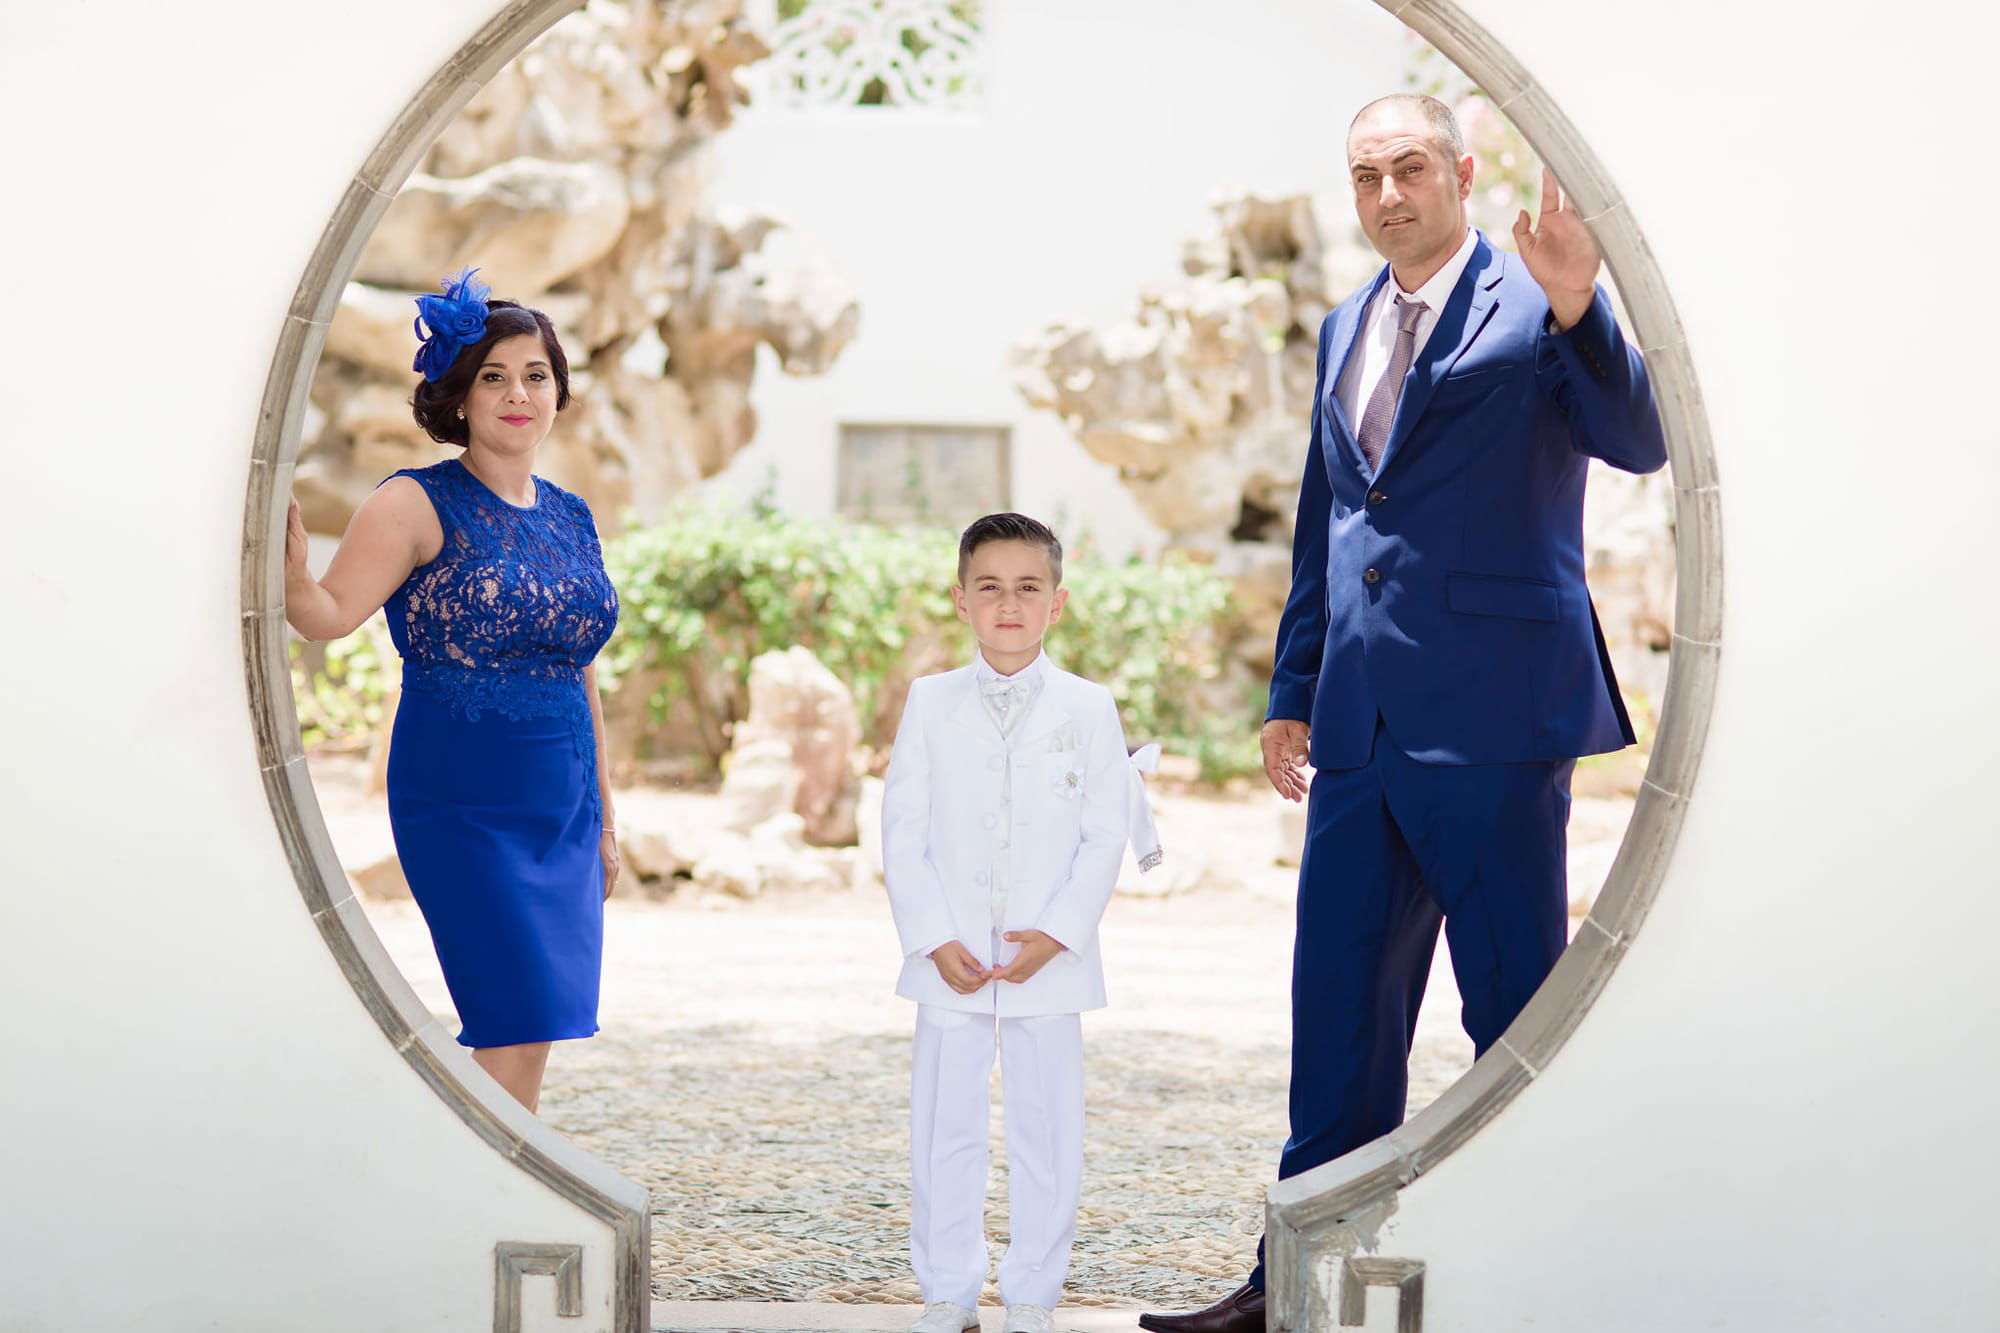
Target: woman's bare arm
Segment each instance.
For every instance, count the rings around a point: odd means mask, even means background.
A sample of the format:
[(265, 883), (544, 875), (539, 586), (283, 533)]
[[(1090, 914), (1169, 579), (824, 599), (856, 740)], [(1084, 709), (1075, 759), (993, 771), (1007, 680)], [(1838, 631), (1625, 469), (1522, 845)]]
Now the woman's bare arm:
[(593, 662), (584, 669), (584, 683), (590, 711), (597, 761), (595, 779), (599, 788), (603, 831), (601, 851), (605, 869), (605, 897), (609, 897), (614, 890), (619, 873), (621, 861), (615, 838), (616, 820), (613, 808), (602, 706)]
[(410, 477), (394, 477), (374, 491), (354, 514), (323, 579), (314, 579), (306, 566), (306, 535), (296, 499), (288, 511), (286, 543), (286, 616), (289, 624), (307, 640), (328, 640), (349, 634), (376, 612), (417, 566), (435, 558), (442, 545), (442, 529), (422, 485)]

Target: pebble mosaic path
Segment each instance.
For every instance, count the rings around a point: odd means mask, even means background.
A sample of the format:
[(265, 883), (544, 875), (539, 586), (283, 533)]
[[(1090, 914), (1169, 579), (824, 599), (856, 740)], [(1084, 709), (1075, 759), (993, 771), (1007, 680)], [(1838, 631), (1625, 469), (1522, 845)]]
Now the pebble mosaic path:
[[(889, 992), (898, 958), (880, 890), (744, 902), (692, 900), (685, 890), (661, 902), (620, 895), (609, 907), (600, 1036), (554, 1049), (540, 1113), (551, 1125), (648, 1189), (652, 1200), (653, 1291), (657, 1302), (916, 1303), (907, 1257), (906, 1099), (911, 1007)], [(1104, 1312), (1089, 1328), (1127, 1327), (1115, 1309), (1199, 1307), (1240, 1282), (1253, 1257), (1265, 1188), (1284, 1137), (1293, 872), (1249, 856), (1233, 888), (1162, 899), (1115, 899), (1103, 928), (1112, 1007), (1086, 1016), (1087, 1171), (1066, 1306)], [(1447, 960), (1439, 956), (1420, 1020), (1409, 1104), (1425, 1105), (1471, 1063)], [(368, 916), (417, 994), (455, 1030), (456, 1026), (422, 919), (409, 902), (368, 902)], [(1242, 802), (1208, 801), (1161, 822), (1186, 837), (1225, 833)], [(996, 1075), (988, 1234), (1006, 1234), (1006, 1181), (999, 1123), (1005, 1106)], [(1617, 836), (1618, 810), (1583, 821)]]

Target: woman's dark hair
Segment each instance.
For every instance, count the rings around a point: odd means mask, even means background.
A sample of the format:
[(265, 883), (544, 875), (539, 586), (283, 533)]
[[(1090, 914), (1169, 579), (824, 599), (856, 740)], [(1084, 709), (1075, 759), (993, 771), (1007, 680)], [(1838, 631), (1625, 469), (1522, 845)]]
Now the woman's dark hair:
[(464, 447), (469, 441), (468, 423), (457, 415), (492, 347), (501, 340), (524, 334), (538, 333), (544, 345), (557, 387), (557, 411), (565, 409), (570, 401), (568, 363), (551, 321), (543, 312), (510, 300), (492, 299), (487, 302), (489, 311), (484, 337), (462, 349), (446, 372), (435, 381), (420, 381), (410, 401), (416, 423), (439, 443)]

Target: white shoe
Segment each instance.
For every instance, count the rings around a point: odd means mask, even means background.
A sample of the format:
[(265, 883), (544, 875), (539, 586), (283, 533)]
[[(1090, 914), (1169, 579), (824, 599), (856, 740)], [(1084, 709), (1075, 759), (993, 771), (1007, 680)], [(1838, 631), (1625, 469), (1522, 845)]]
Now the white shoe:
[(973, 1309), (947, 1302), (935, 1302), (927, 1305), (924, 1314), (911, 1328), (909, 1333), (963, 1333), (980, 1328), (979, 1316)]
[(1054, 1333), (1052, 1313), (1048, 1307), (1028, 1304), (1008, 1305), (1003, 1327), (1004, 1333)]

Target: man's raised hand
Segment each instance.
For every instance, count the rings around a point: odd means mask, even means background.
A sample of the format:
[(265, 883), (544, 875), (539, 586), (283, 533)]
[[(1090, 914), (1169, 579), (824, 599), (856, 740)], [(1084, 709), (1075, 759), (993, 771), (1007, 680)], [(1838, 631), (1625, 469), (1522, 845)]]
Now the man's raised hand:
[(1286, 799), (1296, 803), (1307, 795), (1307, 783), (1300, 769), (1309, 761), (1309, 728), (1306, 722), (1289, 719), (1272, 719), (1264, 724), (1260, 738), (1264, 769), (1275, 790)]
[(1532, 226), (1529, 213), (1523, 209), (1513, 227), (1517, 250), (1530, 273), (1546, 293), (1557, 328), (1566, 330), (1581, 320), (1594, 298), (1596, 276), (1601, 265), (1601, 253), (1571, 201), (1565, 200), (1553, 172), (1544, 167), (1540, 211)]

